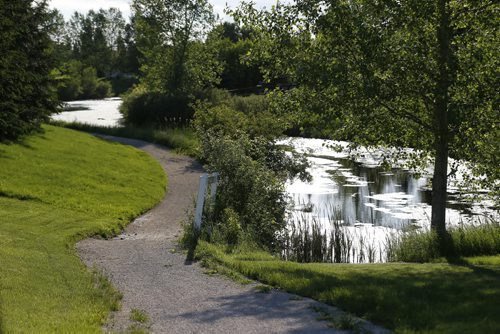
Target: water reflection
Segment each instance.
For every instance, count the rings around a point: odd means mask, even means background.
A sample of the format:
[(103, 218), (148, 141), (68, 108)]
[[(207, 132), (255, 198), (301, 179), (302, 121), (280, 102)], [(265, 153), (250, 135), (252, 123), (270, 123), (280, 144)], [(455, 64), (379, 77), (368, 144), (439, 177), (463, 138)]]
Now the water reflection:
[[(400, 230), (407, 226), (426, 227), (430, 225), (431, 208), (430, 203), (430, 192), (428, 188), (429, 176), (424, 176), (417, 179), (414, 174), (406, 170), (394, 169), (387, 171), (377, 167), (376, 158), (366, 156), (359, 161), (350, 160), (346, 152), (335, 152), (324, 145), (325, 141), (314, 139), (302, 139), (289, 139), (286, 144), (294, 147), (297, 151), (308, 153), (311, 165), (310, 172), (313, 177), (312, 183), (305, 183), (298, 180), (287, 185), (287, 190), (295, 203), (295, 212), (305, 212), (319, 220), (327, 222), (333, 211), (340, 215), (345, 225), (356, 226), (366, 225), (383, 227)], [(471, 219), (476, 214), (492, 211), (469, 203), (450, 201), (447, 206), (447, 220), (449, 224)]]

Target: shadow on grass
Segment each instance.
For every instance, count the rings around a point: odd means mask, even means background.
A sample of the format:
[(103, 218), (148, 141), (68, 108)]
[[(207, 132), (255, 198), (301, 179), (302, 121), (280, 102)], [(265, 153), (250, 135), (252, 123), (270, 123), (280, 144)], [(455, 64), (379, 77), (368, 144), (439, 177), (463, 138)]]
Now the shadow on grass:
[(468, 261), (465, 258), (461, 257), (455, 258), (457, 257), (452, 257), (454, 258), (447, 258), (448, 263), (451, 265), (457, 266), (461, 266), (469, 269), (475, 272), (476, 273), (483, 275), (487, 275), (491, 276), (497, 279), (500, 283), (500, 270), (494, 270), (490, 268), (486, 265), (479, 265), (473, 264)]
[(6, 192), (0, 190), (0, 197), (8, 198), (10, 199), (14, 199), (22, 201), (34, 201), (42, 203), (42, 200), (36, 197), (28, 195), (22, 194), (18, 194), (14, 193)]
[(491, 266), (458, 265), (438, 264), (393, 264), (369, 266), (342, 266), (332, 265), (317, 269), (311, 269), (306, 265), (290, 264), (278, 265), (274, 262), (249, 262), (240, 261), (233, 263), (242, 273), (269, 284), (280, 287), (288, 291), (312, 298), (333, 305), (337, 305), (346, 310), (398, 331), (429, 331), (455, 333), (487, 333), (500, 332), (500, 320), (497, 313), (500, 308), (500, 287), (499, 283), (500, 267)]

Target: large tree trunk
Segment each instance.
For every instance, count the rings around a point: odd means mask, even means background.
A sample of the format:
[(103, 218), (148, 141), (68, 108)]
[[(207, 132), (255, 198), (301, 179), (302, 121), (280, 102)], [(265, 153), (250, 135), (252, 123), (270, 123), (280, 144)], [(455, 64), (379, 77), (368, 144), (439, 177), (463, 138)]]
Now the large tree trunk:
[(446, 135), (442, 136), (438, 135), (436, 139), (437, 142), (436, 147), (436, 153), (432, 185), (432, 207), (431, 226), (442, 238), (446, 233), (446, 211), (447, 189), (448, 156), (448, 144)]
[(434, 107), (435, 115), (435, 162), (432, 188), (432, 207), (431, 226), (439, 235), (442, 246), (445, 239), (446, 231), (446, 210), (447, 188), (448, 158), (449, 151), (448, 147), (449, 141), (448, 118), (449, 90), (451, 78), (450, 74), (452, 65), (451, 54), (451, 38), (449, 16), (447, 5), (448, 0), (438, 0), (437, 7), (439, 20), (437, 33), (438, 41), (437, 60), (439, 69), (438, 78), (435, 95), (435, 103)]

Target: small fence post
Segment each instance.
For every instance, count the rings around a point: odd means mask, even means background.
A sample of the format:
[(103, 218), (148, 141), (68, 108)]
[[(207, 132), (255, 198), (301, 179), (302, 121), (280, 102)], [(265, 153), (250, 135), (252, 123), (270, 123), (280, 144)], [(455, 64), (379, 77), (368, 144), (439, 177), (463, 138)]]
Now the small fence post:
[(195, 219), (194, 223), (195, 229), (200, 230), (202, 221), (203, 213), (206, 197), (209, 180), (210, 182), (210, 203), (214, 203), (216, 195), (219, 173), (213, 173), (209, 175), (204, 173), (200, 178), (198, 194), (197, 199)]
[(203, 174), (200, 178), (198, 195), (197, 200), (196, 210), (195, 217), (195, 222), (194, 220), (195, 228), (196, 230), (200, 230), (203, 212), (204, 203), (208, 180), (208, 176), (207, 174)]

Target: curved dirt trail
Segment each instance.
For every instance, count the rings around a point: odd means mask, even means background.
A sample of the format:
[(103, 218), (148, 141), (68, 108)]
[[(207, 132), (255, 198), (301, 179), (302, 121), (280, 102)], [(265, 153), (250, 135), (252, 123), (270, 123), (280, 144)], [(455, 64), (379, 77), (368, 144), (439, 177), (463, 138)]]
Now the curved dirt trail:
[[(253, 286), (244, 286), (222, 277), (208, 276), (198, 264), (186, 262), (186, 255), (171, 251), (176, 248), (176, 241), (180, 232), (180, 222), (185, 216), (185, 212), (192, 204), (202, 170), (201, 166), (193, 159), (175, 154), (161, 146), (135, 140), (102, 136), (103, 138), (116, 141), (142, 149), (158, 159), (168, 176), (168, 193), (159, 205), (130, 224), (120, 236), (111, 240), (88, 239), (78, 243), (77, 247), (82, 260), (90, 267), (95, 265), (104, 271), (116, 288), (123, 293), (122, 310), (114, 313), (107, 329), (111, 331), (125, 331), (131, 324), (129, 318), (131, 309), (145, 310), (150, 319), (150, 331), (154, 333), (330, 333), (334, 332), (325, 321), (317, 321), (318, 314), (311, 309), (311, 305), (327, 306), (308, 299), (293, 298), (291, 294), (275, 291), (266, 294), (257, 292)], [(372, 332), (379, 332), (378, 328), (368, 324)], [(339, 311), (329, 307), (334, 313)]]

